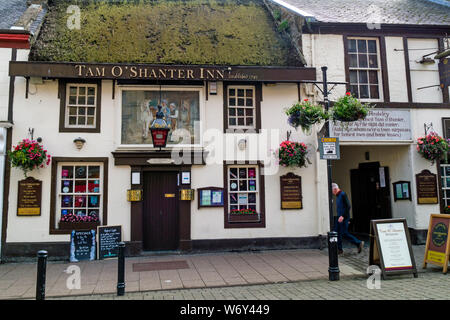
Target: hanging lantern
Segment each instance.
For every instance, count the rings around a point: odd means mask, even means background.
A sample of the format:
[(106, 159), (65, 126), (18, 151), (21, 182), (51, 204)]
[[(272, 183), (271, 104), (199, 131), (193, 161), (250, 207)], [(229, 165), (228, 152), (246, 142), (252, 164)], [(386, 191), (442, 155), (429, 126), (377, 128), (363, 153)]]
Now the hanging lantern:
[(164, 114), (161, 110), (162, 106), (158, 105), (158, 111), (156, 114), (156, 118), (153, 122), (150, 128), (153, 141), (153, 146), (155, 147), (159, 147), (160, 149), (166, 147), (167, 140), (169, 131), (170, 131), (170, 128), (164, 119)]

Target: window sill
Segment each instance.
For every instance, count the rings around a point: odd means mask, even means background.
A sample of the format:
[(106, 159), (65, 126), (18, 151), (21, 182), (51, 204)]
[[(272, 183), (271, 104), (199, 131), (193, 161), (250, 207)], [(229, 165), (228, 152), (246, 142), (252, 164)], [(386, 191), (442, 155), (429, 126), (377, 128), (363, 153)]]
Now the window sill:
[(60, 220), (59, 225), (59, 229), (57, 230), (64, 231), (69, 231), (69, 232), (73, 230), (91, 230), (94, 229), (95, 231), (100, 224), (100, 222), (61, 222)]

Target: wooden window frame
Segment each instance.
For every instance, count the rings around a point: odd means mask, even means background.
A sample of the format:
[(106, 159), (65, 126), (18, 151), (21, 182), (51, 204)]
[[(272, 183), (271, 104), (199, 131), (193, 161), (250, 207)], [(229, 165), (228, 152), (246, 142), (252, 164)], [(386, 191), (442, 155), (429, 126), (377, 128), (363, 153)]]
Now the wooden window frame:
[[(51, 174), (50, 217), (49, 226), (50, 234), (70, 234), (71, 230), (61, 230), (57, 228), (56, 215), (57, 205), (56, 201), (60, 200), (59, 199), (58, 194), (59, 194), (58, 185), (58, 165), (65, 163), (80, 163), (81, 165), (89, 163), (102, 163), (103, 169), (103, 177), (102, 184), (103, 188), (102, 193), (103, 200), (102, 204), (102, 208), (101, 225), (107, 225), (107, 220), (108, 188), (108, 166), (109, 158), (79, 158), (57, 157), (52, 157), (52, 169)], [(81, 227), (80, 230), (84, 228)]]
[[(262, 92), (262, 83), (247, 82), (223, 82), (223, 100), (224, 98), (223, 115), (224, 120), (223, 124), (224, 128), (224, 133), (245, 132), (249, 131), (252, 132), (260, 133), (261, 129), (261, 104), (263, 95)], [(254, 87), (254, 128), (249, 128), (245, 126), (240, 127), (238, 126), (229, 126), (229, 122), (228, 111), (229, 113), (228, 88), (231, 87)]]
[[(240, 228), (266, 228), (265, 209), (265, 186), (264, 175), (262, 174), (263, 166), (260, 162), (256, 162), (258, 163), (246, 161), (244, 162), (232, 163), (224, 162), (223, 170), (224, 180), (224, 225), (225, 229)], [(237, 167), (235, 166), (248, 167), (257, 167), (257, 179), (259, 186), (257, 186), (258, 190), (257, 192), (258, 194), (257, 204), (259, 208), (260, 220), (259, 222), (254, 222), (230, 223), (228, 219), (229, 208), (228, 197), (228, 184), (229, 186), (228, 172), (230, 167)]]
[[(59, 132), (76, 133), (100, 133), (101, 123), (101, 111), (102, 81), (98, 80), (94, 81), (90, 80), (77, 79), (75, 80), (59, 80), (58, 96), (60, 100), (60, 109), (59, 128)], [(95, 126), (91, 127), (80, 127), (68, 126), (66, 122), (67, 102), (67, 98), (68, 94), (67, 89), (70, 85), (90, 85), (96, 85), (96, 101), (95, 122)]]

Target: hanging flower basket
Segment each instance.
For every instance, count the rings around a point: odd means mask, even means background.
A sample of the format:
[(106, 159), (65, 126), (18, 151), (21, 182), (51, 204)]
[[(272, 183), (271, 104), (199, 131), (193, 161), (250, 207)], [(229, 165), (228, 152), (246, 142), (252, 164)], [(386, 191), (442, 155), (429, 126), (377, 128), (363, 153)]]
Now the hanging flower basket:
[(280, 165), (284, 167), (293, 166), (302, 167), (306, 167), (306, 162), (310, 163), (307, 157), (307, 146), (303, 143), (294, 142), (290, 141), (285, 141), (280, 144), (280, 148), (277, 150), (276, 154), (278, 158)]
[(365, 119), (369, 112), (369, 111), (373, 106), (369, 104), (363, 104), (355, 97), (349, 92), (347, 92), (346, 95), (340, 98), (335, 102), (333, 107), (330, 113), (331, 118), (335, 121), (346, 122), (351, 122)]
[(229, 219), (228, 219), (230, 223), (237, 222), (259, 222), (260, 220), (260, 215), (255, 210), (251, 209), (243, 209), (239, 210), (232, 210), (229, 214)]
[(430, 132), (427, 136), (418, 138), (417, 143), (417, 150), (425, 159), (429, 160), (434, 164), (435, 159), (439, 159), (442, 157), (447, 160), (447, 154), (449, 150), (449, 141), (441, 137), (435, 132)]
[(51, 156), (47, 154), (47, 150), (43, 149), (45, 148), (36, 141), (27, 139), (23, 139), (17, 146), (14, 146), (13, 151), (8, 151), (8, 155), (12, 166), (21, 169), (24, 173), (25, 177), (27, 177), (27, 173), (32, 170), (44, 167), (44, 164), (48, 165), (50, 162)]
[(322, 107), (310, 103), (308, 99), (305, 99), (303, 102), (295, 104), (285, 111), (288, 118), (288, 122), (292, 127), (296, 128), (301, 127), (304, 133), (310, 134), (313, 125), (321, 122), (324, 120), (328, 119), (328, 115), (323, 111)]

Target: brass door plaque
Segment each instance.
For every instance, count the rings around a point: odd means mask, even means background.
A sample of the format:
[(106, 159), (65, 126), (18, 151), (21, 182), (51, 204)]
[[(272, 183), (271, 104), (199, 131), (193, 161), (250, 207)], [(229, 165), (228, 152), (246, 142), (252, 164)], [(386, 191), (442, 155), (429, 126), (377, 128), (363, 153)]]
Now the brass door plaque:
[(141, 190), (127, 190), (127, 201), (132, 202), (137, 202), (142, 201), (142, 197), (143, 191)]

